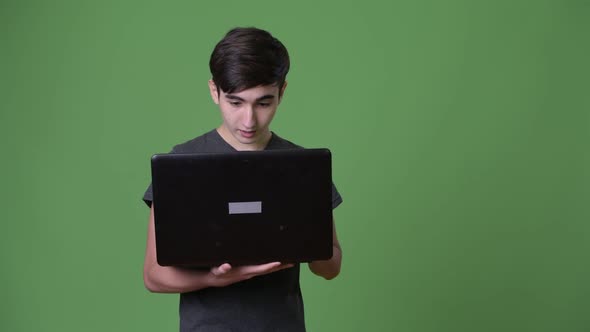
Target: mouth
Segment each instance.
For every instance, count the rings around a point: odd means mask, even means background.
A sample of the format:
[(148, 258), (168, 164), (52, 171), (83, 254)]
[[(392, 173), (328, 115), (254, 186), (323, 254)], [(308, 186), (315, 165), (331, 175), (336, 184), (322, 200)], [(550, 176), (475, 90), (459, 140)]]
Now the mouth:
[(256, 132), (256, 130), (239, 130), (239, 131), (241, 135), (242, 136), (246, 138), (251, 138), (255, 136)]

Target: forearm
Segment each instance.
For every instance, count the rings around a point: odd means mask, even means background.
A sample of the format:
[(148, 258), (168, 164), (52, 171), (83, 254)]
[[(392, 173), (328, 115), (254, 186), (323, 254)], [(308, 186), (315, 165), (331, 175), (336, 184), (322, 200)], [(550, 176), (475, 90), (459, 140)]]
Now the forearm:
[(157, 263), (156, 252), (155, 238), (154, 215), (153, 206), (152, 206), (148, 228), (147, 244), (144, 265), (143, 276), (145, 287), (152, 292), (165, 293), (181, 293), (194, 291), (212, 286), (212, 277), (210, 271), (206, 270), (205, 271), (167, 266), (161, 266)]
[(204, 271), (194, 270), (176, 267), (164, 267), (156, 264), (144, 267), (144, 283), (147, 289), (152, 292), (163, 293), (181, 293), (195, 291), (212, 286), (211, 283), (210, 271)]
[(330, 280), (336, 277), (340, 273), (342, 257), (342, 254), (340, 246), (334, 245), (333, 250), (333, 256), (329, 260), (315, 261), (309, 263), (309, 267), (311, 271), (315, 274), (324, 278)]
[(333, 241), (333, 254), (331, 258), (327, 260), (315, 261), (308, 264), (310, 269), (313, 273), (326, 279), (330, 280), (336, 277), (340, 273), (342, 257), (342, 251), (337, 235), (334, 220), (332, 221)]

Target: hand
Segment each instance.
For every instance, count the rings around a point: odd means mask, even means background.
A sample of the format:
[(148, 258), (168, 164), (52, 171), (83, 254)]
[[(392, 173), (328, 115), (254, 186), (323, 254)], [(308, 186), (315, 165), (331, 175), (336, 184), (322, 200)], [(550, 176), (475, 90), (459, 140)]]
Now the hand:
[(279, 262), (275, 262), (271, 263), (258, 265), (252, 265), (233, 267), (230, 264), (226, 263), (216, 267), (211, 268), (209, 275), (211, 279), (211, 286), (216, 287), (222, 287), (258, 276), (276, 272), (284, 269), (293, 267), (293, 264), (283, 264)]

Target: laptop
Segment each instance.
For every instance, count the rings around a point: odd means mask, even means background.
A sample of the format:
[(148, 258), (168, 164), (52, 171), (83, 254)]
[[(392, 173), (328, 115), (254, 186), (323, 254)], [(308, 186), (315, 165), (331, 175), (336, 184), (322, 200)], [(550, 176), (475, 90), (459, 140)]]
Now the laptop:
[(292, 263), (328, 259), (332, 257), (332, 200), (331, 155), (329, 149), (296, 149), (290, 150), (246, 151), (227, 153), (178, 154), (156, 154), (151, 159), (157, 259), (159, 266), (209, 267), (229, 263), (235, 266), (273, 262)]

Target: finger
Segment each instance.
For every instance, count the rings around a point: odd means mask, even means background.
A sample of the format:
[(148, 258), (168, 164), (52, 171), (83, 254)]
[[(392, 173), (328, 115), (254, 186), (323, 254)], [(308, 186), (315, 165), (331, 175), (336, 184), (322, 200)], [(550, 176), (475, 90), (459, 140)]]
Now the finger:
[(274, 272), (286, 269), (291, 268), (295, 265), (291, 263), (287, 263), (289, 264), (282, 264), (272, 269), (271, 272)]
[(293, 264), (292, 264), (270, 263), (272, 264), (266, 264), (257, 266), (253, 269), (248, 270), (243, 272), (247, 273), (251, 277), (273, 273), (284, 269), (292, 268), (295, 265)]
[(217, 276), (220, 276), (225, 274), (229, 272), (232, 268), (230, 264), (226, 263), (225, 263), (217, 267), (215, 267), (211, 268), (211, 273)]
[(279, 262), (274, 262), (265, 264), (257, 265), (249, 265), (238, 267), (240, 274), (247, 275), (258, 275), (267, 271), (269, 271), (281, 265), (281, 263)]
[(274, 273), (285, 269), (292, 268), (293, 266), (293, 264), (282, 264), (280, 265), (275, 267), (267, 270), (260, 271), (254, 275), (252, 275), (249, 277), (258, 276)]

